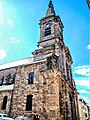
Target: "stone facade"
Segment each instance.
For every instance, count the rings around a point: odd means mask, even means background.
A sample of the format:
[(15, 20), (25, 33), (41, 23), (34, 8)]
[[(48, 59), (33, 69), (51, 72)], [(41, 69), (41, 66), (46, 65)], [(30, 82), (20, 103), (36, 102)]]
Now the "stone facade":
[(10, 69), (0, 70), (0, 113), (2, 109), (3, 112), (2, 108), (3, 100), (6, 95), (7, 97), (7, 104), (6, 108), (4, 112), (9, 113), (7, 112), (11, 112), (8, 110), (10, 110), (12, 95), (12, 93), (14, 84), (16, 72), (16, 68), (8, 68)]
[[(63, 29), (64, 27), (62, 22), (59, 16), (57, 16), (54, 10), (54, 8), (51, 0), (50, 0), (46, 14), (46, 16), (40, 20), (40, 40), (38, 43), (38, 49), (36, 49), (33, 53), (33, 57), (21, 61), (17, 61), (10, 64), (2, 65), (0, 71), (0, 79), (1, 83), (0, 94), (0, 112), (5, 112), (12, 116), (14, 118), (19, 115), (24, 115), (28, 117), (28, 119), (33, 119), (35, 114), (40, 116), (40, 120), (79, 120), (78, 109), (78, 94), (72, 74), (72, 69), (71, 67), (73, 62), (68, 48), (65, 44), (63, 38)], [(3, 108), (2, 106), (4, 102), (6, 104), (6, 108), (5, 109), (5, 104)], [(4, 100), (5, 96), (7, 96), (8, 100)], [(2, 86), (4, 87), (2, 90)], [(32, 81), (29, 80), (34, 80)]]
[(84, 100), (80, 98), (79, 101), (79, 112), (80, 120), (89, 120), (90, 119), (89, 112), (89, 107), (85, 101), (86, 100)]

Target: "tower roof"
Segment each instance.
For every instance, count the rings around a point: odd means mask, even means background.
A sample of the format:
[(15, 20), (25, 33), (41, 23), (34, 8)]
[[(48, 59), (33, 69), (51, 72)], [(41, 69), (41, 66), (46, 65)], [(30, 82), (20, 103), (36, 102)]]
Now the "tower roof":
[(52, 0), (50, 0), (48, 6), (48, 8), (46, 12), (46, 17), (54, 15), (56, 15), (54, 9), (52, 2)]

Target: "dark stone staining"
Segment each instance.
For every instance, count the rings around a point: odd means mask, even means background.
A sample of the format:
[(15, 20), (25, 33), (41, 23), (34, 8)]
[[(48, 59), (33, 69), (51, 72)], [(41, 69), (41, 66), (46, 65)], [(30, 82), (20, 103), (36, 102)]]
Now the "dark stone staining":
[(54, 53), (52, 56), (48, 57), (47, 58), (47, 69), (57, 68), (58, 66), (58, 55), (57, 57)]
[(0, 86), (5, 85), (9, 85), (14, 84), (16, 76), (16, 69), (7, 69), (9, 70), (0, 71)]

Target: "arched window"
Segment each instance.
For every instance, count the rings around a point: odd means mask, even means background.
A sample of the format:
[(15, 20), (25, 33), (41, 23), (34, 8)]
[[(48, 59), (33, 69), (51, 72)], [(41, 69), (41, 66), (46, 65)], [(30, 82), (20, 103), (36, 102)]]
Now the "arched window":
[(7, 96), (5, 96), (3, 100), (2, 109), (3, 110), (7, 109), (6, 108), (7, 102)]
[(45, 36), (51, 35), (51, 25), (50, 24), (46, 24), (45, 27)]
[(26, 107), (26, 111), (31, 111), (32, 109), (32, 98), (33, 96), (32, 95), (28, 95), (27, 98)]

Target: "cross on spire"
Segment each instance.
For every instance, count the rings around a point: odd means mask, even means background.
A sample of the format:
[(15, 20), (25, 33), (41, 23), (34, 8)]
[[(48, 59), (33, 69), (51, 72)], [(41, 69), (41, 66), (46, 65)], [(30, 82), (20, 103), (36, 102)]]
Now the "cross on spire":
[(46, 12), (46, 17), (50, 16), (55, 15), (54, 6), (53, 8), (52, 0), (50, 0), (48, 6), (48, 8)]

